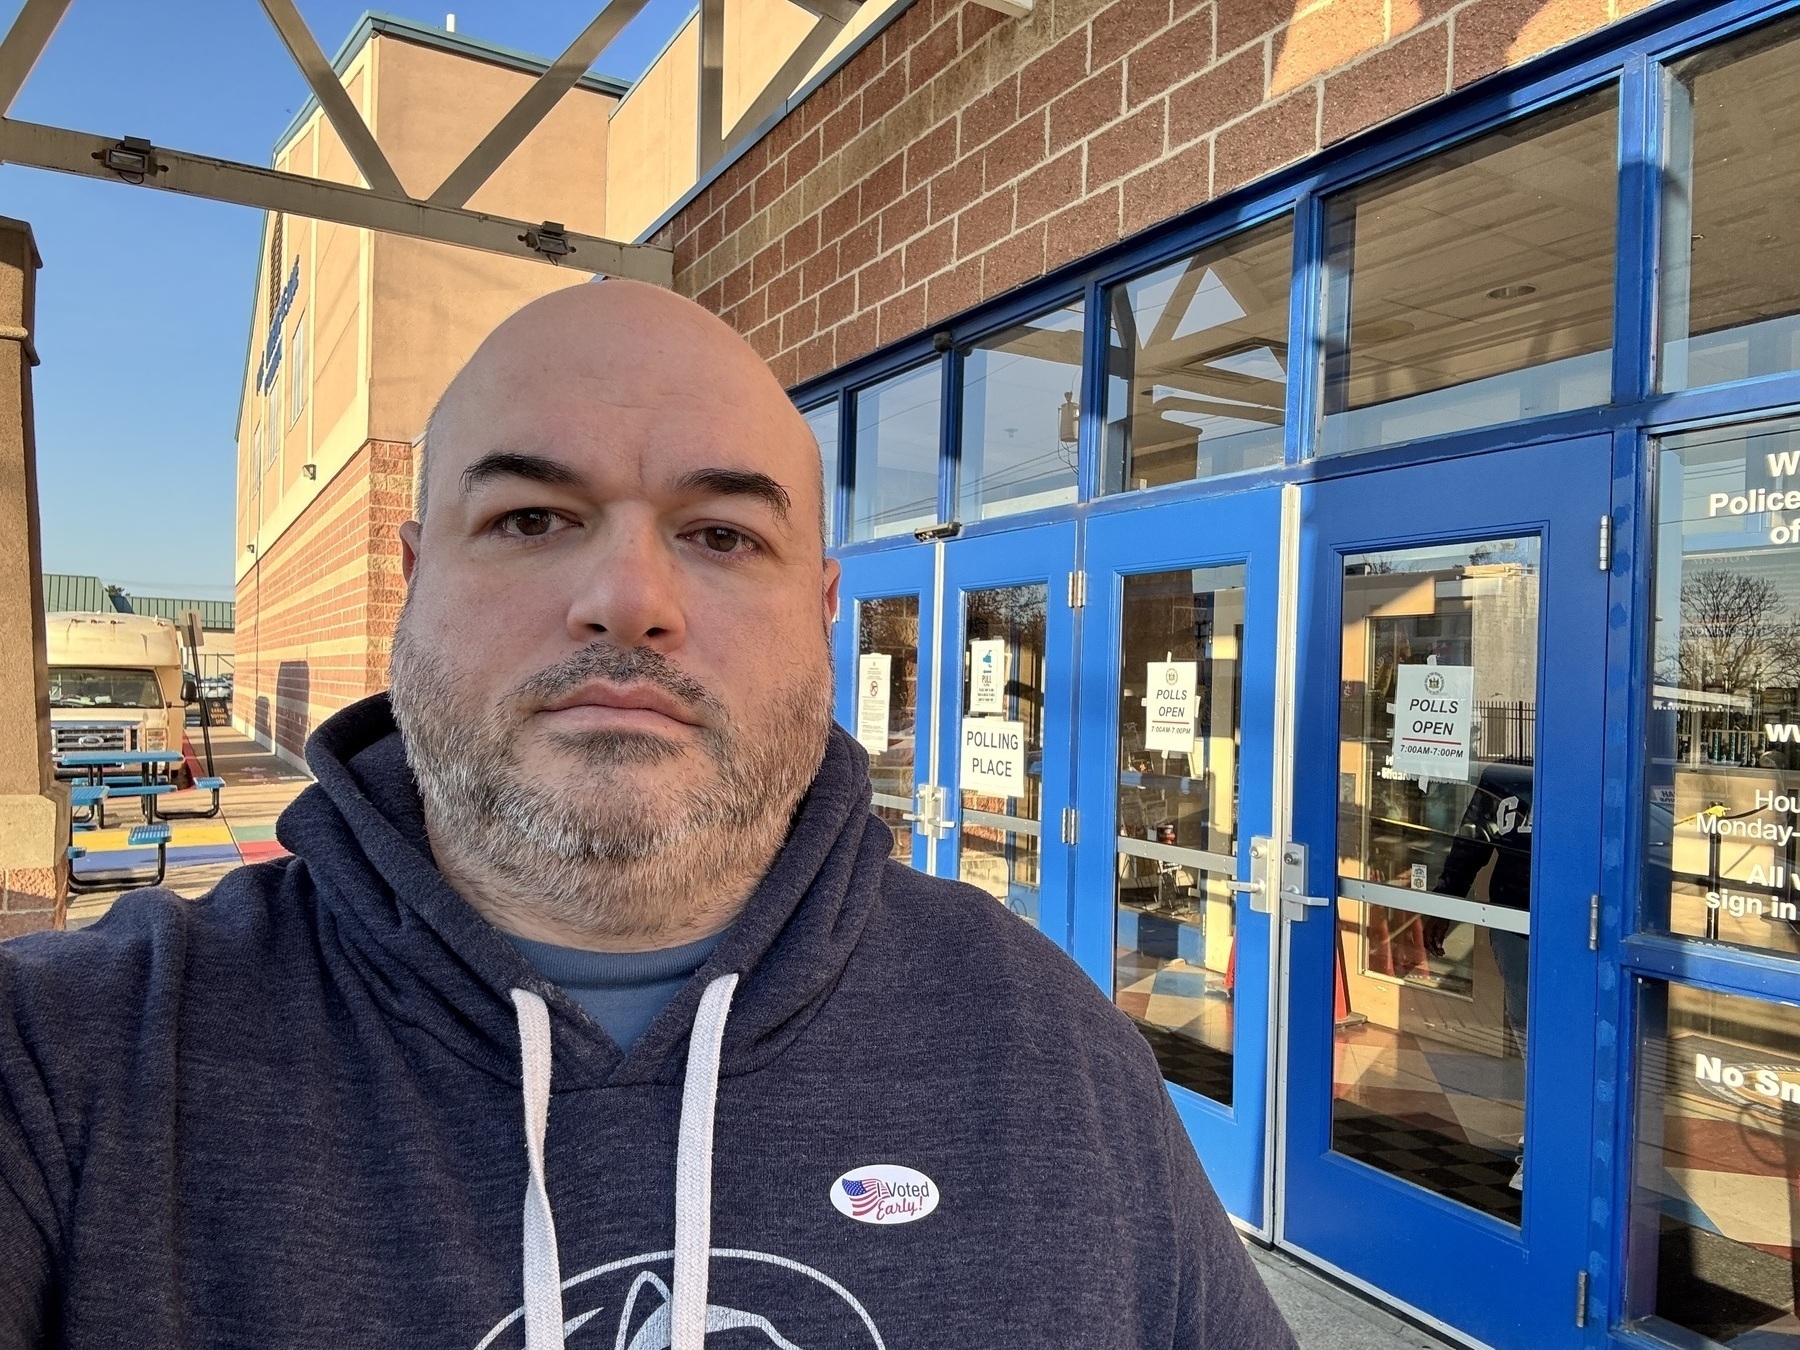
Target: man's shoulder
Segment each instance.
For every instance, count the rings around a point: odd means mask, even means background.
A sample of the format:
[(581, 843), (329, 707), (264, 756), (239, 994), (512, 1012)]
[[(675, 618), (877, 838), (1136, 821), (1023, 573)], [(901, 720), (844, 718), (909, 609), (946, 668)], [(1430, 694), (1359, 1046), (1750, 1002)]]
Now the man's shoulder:
[(910, 1002), (928, 1004), (963, 1027), (982, 1028), (1006, 1041), (1033, 1043), (1054, 1059), (1080, 1059), (1156, 1088), (1161, 1080), (1145, 1040), (1084, 969), (1034, 924), (985, 891), (960, 882), (927, 876), (893, 861), (886, 875), (881, 919), (867, 936), (866, 954), (905, 972)]
[(215, 976), (234, 969), (237, 979), (254, 978), (258, 950), (273, 953), (275, 916), (296, 859), (287, 858), (235, 868), (203, 896), (190, 900), (164, 888), (145, 888), (122, 894), (102, 918), (77, 930), (35, 932), (0, 943), (0, 996), (21, 1023), (40, 1015), (67, 1017), (70, 1008), (83, 1008), (82, 1019), (104, 1019), (121, 1002), (142, 1007), (159, 987), (192, 980), (195, 965), (209, 967)]

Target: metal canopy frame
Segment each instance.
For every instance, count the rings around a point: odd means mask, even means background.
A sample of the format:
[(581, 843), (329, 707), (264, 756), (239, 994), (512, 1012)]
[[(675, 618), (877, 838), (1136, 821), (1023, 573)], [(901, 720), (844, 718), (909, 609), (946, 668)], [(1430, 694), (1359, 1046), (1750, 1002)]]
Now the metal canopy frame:
[(418, 199), (407, 191), (292, 0), (259, 1), (368, 187), (362, 187), (163, 147), (14, 119), (7, 115), (72, 0), (26, 0), (0, 45), (0, 162), (76, 174), (567, 266), (584, 271), (672, 286), (673, 256), (670, 250), (570, 232), (557, 222), (528, 222), (467, 209), (467, 202), (573, 87), (646, 1), (611, 0), (430, 194)]
[(830, 45), (857, 14), (865, 0), (795, 0), (816, 19), (811, 29), (729, 129), (723, 124), (723, 78), (725, 35), (725, 0), (700, 0), (698, 12), (699, 81), (698, 85), (697, 178), (703, 179), (745, 135), (759, 127), (799, 86)]

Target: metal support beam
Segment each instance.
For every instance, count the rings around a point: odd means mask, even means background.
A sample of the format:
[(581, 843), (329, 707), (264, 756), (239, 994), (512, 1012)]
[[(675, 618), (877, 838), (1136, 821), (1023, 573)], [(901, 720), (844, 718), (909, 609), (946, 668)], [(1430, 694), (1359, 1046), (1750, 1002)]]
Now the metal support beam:
[(0, 46), (0, 117), (7, 113), (69, 6), (72, 0), (27, 0)]
[(699, 51), (697, 141), (697, 173), (703, 177), (722, 157), (725, 150), (723, 117), (724, 0), (700, 0), (697, 20), (699, 27), (697, 47)]
[(642, 9), (647, 0), (611, 0), (561, 55), (535, 82), (430, 196), (432, 206), (462, 207), (586, 73), (615, 37)]
[(699, 56), (697, 126), (697, 173), (703, 177), (741, 137), (752, 131), (793, 93), (846, 24), (857, 15), (864, 0), (795, 0), (817, 18), (812, 29), (729, 129), (723, 127), (724, 0), (700, 0), (697, 19)]
[(407, 196), (404, 189), (361, 114), (291, 0), (262, 0), (262, 5), (316, 97), (324, 113), (372, 190), (388, 196)]
[(831, 20), (841, 27), (851, 22), (860, 10), (863, 0), (794, 0), (800, 7), (820, 18)]
[(831, 43), (843, 30), (843, 24), (834, 18), (820, 17), (806, 36), (734, 125), (722, 138), (724, 145), (736, 144), (741, 138), (754, 130), (794, 92)]
[[(142, 177), (146, 187), (540, 261), (549, 256), (521, 238), (525, 233), (541, 239), (540, 224), (429, 204), (362, 188), (154, 147), (156, 170)], [(98, 158), (118, 144), (110, 138), (0, 117), (0, 161), (121, 182)], [(672, 253), (668, 250), (566, 232), (565, 239), (574, 249), (565, 261), (579, 270), (640, 280), (666, 287), (672, 286)]]

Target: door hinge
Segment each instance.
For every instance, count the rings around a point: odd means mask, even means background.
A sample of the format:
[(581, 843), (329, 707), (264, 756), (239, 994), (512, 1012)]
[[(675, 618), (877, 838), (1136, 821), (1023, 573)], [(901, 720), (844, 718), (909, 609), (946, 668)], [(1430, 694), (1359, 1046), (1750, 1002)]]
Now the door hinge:
[(1588, 929), (1588, 946), (1590, 950), (1597, 951), (1599, 939), (1602, 896), (1596, 893), (1590, 897), (1590, 907)]
[(1599, 570), (1603, 573), (1610, 573), (1612, 569), (1612, 556), (1613, 518), (1611, 513), (1601, 515), (1599, 523), (1598, 559)]
[(1583, 1270), (1577, 1274), (1577, 1304), (1574, 1324), (1578, 1327), (1585, 1327), (1587, 1323), (1587, 1310), (1590, 1282), (1589, 1271)]
[(1068, 588), (1068, 606), (1072, 609), (1083, 608), (1086, 602), (1087, 586), (1086, 572), (1077, 570), (1069, 573)]
[(1078, 843), (1079, 824), (1078, 809), (1071, 807), (1066, 807), (1062, 809), (1061, 822), (1061, 840), (1063, 844), (1072, 846)]

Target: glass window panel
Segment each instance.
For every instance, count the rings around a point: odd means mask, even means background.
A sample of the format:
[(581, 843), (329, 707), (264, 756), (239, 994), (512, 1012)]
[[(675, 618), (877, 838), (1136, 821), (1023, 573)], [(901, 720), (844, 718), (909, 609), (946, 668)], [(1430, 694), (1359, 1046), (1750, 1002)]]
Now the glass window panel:
[(1673, 65), (1668, 86), (1667, 164), (1664, 180), (1661, 321), (1661, 387), (1672, 390), (1800, 369), (1800, 219), (1793, 207), (1800, 178), (1800, 25), (1786, 22)]
[(1538, 649), (1539, 541), (1531, 536), (1352, 556), (1344, 564), (1337, 868), (1339, 879), (1333, 1149), (1515, 1224), (1520, 1220), (1523, 1165), (1531, 852)]
[[(1800, 1170), (1800, 1007), (1645, 979), (1639, 989), (1639, 1072), (1627, 1316), (1676, 1343), (1740, 1347), (1790, 1347), (1800, 1341), (1794, 1293), (1800, 1282), (1800, 1196), (1794, 1181)], [(1691, 1334), (1669, 1335), (1670, 1323)]]
[[(903, 863), (911, 861), (912, 825), (905, 817), (912, 811), (914, 790), (920, 602), (916, 594), (859, 601), (857, 606), (859, 673), (857, 720), (859, 737), (869, 751), (874, 812), (890, 825), (894, 833), (892, 856)], [(874, 664), (873, 675), (886, 681), (884, 687), (865, 688), (861, 677), (867, 667), (863, 657), (885, 657)], [(880, 733), (879, 701), (886, 696), (886, 737)], [(875, 700), (873, 725), (864, 730), (871, 699)], [(874, 748), (885, 739), (886, 750)]]
[(1292, 218), (1283, 218), (1112, 288), (1108, 293), (1109, 338), (1101, 483), (1106, 492), (1130, 491), (1278, 464), (1283, 460), (1292, 252)]
[(834, 508), (840, 475), (839, 403), (835, 400), (802, 412), (818, 443), (821, 457), (823, 490), (822, 509), (822, 531), (827, 545), (837, 542), (833, 536)]
[(1655, 614), (1645, 893), (1646, 922), (1668, 932), (1800, 955), (1800, 534), (1800, 421), (1780, 421), (1665, 438), (1659, 448), (1654, 578)]
[(966, 523), (1076, 501), (1084, 305), (1077, 302), (983, 340), (965, 355), (962, 370), (962, 421), (958, 520)]
[(872, 539), (907, 533), (938, 522), (939, 448), (941, 424), (941, 363), (932, 363), (860, 390), (855, 395), (855, 439), (851, 539)]
[(1329, 201), (1324, 429), (1320, 453), (1338, 453), (1601, 404), (1610, 396), (1617, 159), (1617, 92), (1609, 89), (1508, 127)]
[(1227, 883), (1236, 875), (1238, 785), (1245, 567), (1234, 565), (1124, 577), (1118, 756), (1119, 775), (1116, 856), (1115, 1002), (1138, 1023), (1168, 1080), (1228, 1106), (1232, 1102), (1236, 896)]
[(1041, 915), (1040, 842), (1045, 681), (1045, 637), (1047, 585), (1038, 583), (966, 592), (962, 717), (968, 720), (1019, 723), (1023, 733), (1025, 794), (1013, 797), (990, 790), (970, 790), (961, 783), (959, 878), (990, 893), (1035, 926)]

